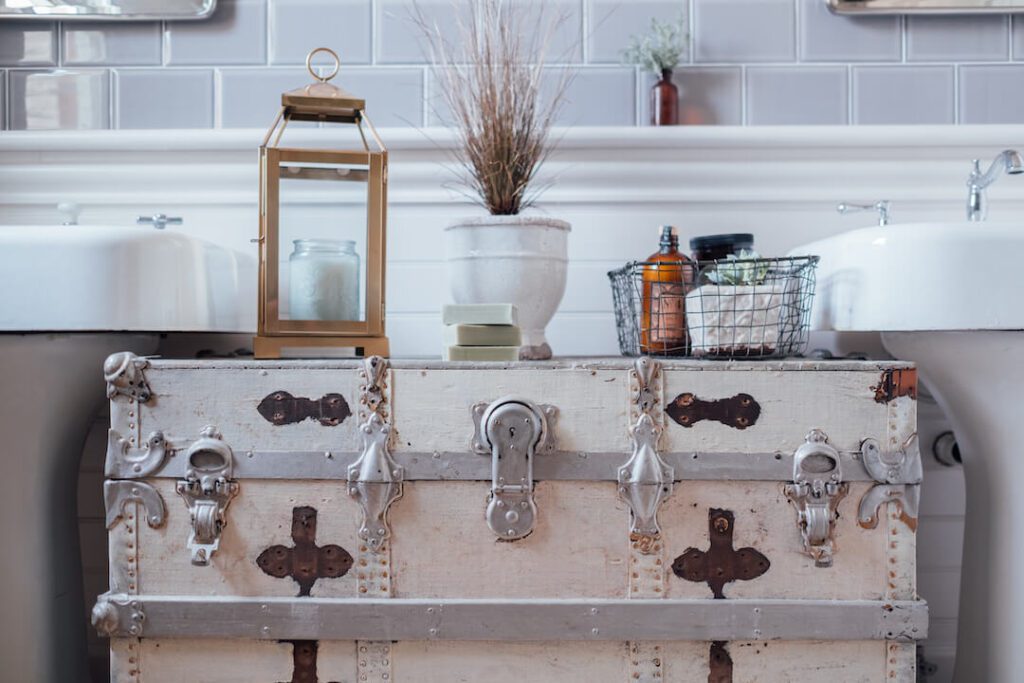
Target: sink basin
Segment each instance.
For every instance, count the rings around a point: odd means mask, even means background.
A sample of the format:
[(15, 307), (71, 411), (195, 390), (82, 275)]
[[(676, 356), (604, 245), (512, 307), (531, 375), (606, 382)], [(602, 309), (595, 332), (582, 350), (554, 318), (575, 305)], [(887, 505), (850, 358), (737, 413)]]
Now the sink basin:
[(28, 226), (0, 225), (0, 292), (18, 293), (0, 305), (0, 331), (66, 331), (121, 330), (144, 331), (252, 331), (255, 327), (255, 258), (172, 231), (140, 226)]
[(818, 272), (819, 288), (812, 311), (812, 329), (880, 332), (884, 347), (897, 358), (913, 361), (954, 428), (963, 461), (967, 498), (955, 681), (1017, 681), (1024, 664), (1024, 582), (1020, 581), (1019, 568), (1024, 565), (1024, 497), (1018, 488), (1024, 479), (1024, 459), (1020, 453), (1020, 389), (1024, 384), (1024, 306), (1019, 266), (1024, 260), (1024, 223), (962, 223), (893, 224), (856, 230), (798, 247), (793, 253), (821, 255)]
[(1024, 330), (1024, 307), (1021, 303), (1019, 275), (1024, 238), (1024, 223), (957, 223), (918, 223), (864, 228), (799, 247), (793, 253), (821, 255), (812, 318), (813, 329), (849, 331), (992, 330)]
[(41, 683), (84, 683), (88, 681), (85, 640), (85, 617), (76, 510), (77, 478), (83, 441), (104, 399), (102, 366), (105, 358), (115, 352), (153, 353), (160, 332), (251, 332), (255, 327), (255, 259), (172, 230), (159, 231), (149, 226), (0, 226), (0, 373), (8, 390), (0, 393), (0, 425), (5, 447), (0, 458), (5, 474), (0, 483), (0, 535), (10, 550), (0, 562), (0, 602), (6, 607), (0, 615), (0, 659), (4, 664), (3, 679)]

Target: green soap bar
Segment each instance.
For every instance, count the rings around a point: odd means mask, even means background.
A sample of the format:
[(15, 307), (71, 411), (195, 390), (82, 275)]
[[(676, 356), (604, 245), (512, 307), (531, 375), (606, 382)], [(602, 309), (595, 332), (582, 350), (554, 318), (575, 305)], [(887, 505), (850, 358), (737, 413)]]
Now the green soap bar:
[(450, 346), (521, 346), (521, 334), (519, 326), (509, 325), (489, 325), (458, 324), (446, 326), (444, 330), (444, 344)]
[(498, 303), (496, 304), (448, 304), (443, 307), (442, 314), (443, 325), (463, 324), (488, 325), (518, 325), (517, 311), (515, 305), (508, 303)]
[(493, 346), (489, 347), (475, 346), (446, 346), (444, 352), (444, 360), (449, 361), (515, 361), (519, 359), (519, 346)]

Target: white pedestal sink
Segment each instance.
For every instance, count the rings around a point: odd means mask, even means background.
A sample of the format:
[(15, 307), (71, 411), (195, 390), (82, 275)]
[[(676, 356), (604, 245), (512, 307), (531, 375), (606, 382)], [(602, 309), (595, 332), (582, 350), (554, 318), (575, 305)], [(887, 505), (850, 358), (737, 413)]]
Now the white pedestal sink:
[(87, 430), (104, 399), (102, 362), (110, 353), (127, 350), (143, 355), (155, 351), (160, 331), (252, 331), (255, 299), (255, 265), (253, 259), (181, 234), (142, 227), (73, 226), (0, 226), (0, 289), (6, 296), (0, 307), (0, 432), (5, 446), (0, 454), (0, 535), (6, 548), (0, 560), (0, 603), (5, 607), (0, 614), (0, 679), (36, 683), (83, 683), (88, 681), (85, 653), (86, 614), (83, 598), (77, 526), (76, 489), (79, 460)]
[(1020, 681), (1024, 671), (1024, 491), (1024, 458), (1020, 452), (1024, 412), (1020, 396), (1024, 382), (1024, 303), (1020, 264), (1024, 262), (1024, 224), (969, 222), (893, 225), (856, 230), (796, 248), (792, 253), (819, 254), (818, 289), (812, 316), (812, 329), (881, 332), (883, 344), (895, 357), (916, 362), (922, 376), (954, 427), (963, 460), (967, 498), (955, 680), (967, 683)]

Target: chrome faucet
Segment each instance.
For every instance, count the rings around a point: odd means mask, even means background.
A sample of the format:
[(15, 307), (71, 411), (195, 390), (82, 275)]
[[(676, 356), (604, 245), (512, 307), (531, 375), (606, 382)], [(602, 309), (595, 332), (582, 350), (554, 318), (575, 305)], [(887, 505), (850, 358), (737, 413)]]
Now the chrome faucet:
[(973, 168), (967, 181), (969, 192), (967, 207), (967, 216), (969, 221), (974, 222), (984, 221), (987, 211), (987, 205), (984, 199), (984, 190), (997, 179), (1001, 170), (1011, 175), (1024, 173), (1024, 158), (1015, 150), (1007, 149), (1000, 153), (993, 161), (985, 173), (981, 173), (978, 159), (973, 160)]
[(857, 204), (846, 202), (838, 204), (836, 208), (839, 214), (845, 214), (863, 211), (878, 211), (878, 225), (883, 227), (888, 225), (891, 221), (892, 216), (891, 203), (889, 200), (882, 200), (871, 204)]

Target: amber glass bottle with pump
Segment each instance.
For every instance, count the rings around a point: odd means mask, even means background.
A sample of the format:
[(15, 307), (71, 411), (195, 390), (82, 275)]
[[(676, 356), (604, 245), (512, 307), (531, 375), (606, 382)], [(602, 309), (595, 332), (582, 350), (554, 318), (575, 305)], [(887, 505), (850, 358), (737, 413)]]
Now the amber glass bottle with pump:
[(687, 355), (689, 344), (685, 312), (685, 297), (692, 287), (695, 273), (692, 261), (678, 250), (678, 234), (673, 226), (661, 226), (660, 231), (660, 249), (646, 260), (642, 275), (642, 314), (640, 348), (641, 352), (664, 355)]

